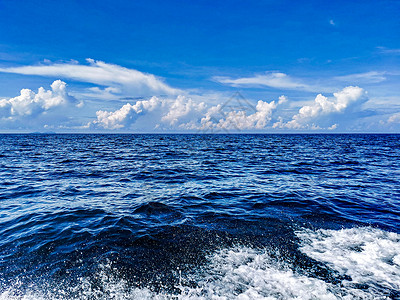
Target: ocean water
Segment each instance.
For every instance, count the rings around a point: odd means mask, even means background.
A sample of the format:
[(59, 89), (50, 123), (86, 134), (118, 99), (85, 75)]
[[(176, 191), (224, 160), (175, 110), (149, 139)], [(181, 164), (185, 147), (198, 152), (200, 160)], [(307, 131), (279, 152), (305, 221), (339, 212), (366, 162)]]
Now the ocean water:
[(0, 299), (400, 299), (400, 135), (77, 135), (55, 135), (0, 135)]

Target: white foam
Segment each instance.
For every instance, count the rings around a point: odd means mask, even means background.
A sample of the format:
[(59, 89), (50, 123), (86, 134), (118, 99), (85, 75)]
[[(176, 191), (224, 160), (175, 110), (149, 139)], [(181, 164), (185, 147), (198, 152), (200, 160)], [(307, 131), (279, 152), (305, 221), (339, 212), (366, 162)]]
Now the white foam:
[[(101, 291), (92, 286), (87, 278), (82, 278), (80, 286), (68, 289), (80, 296), (76, 299), (200, 299), (214, 299), (218, 300), (239, 299), (299, 299), (386, 299), (384, 287), (394, 290), (399, 289), (400, 277), (400, 235), (371, 228), (354, 228), (339, 231), (329, 230), (305, 230), (296, 232), (301, 241), (300, 250), (310, 257), (326, 264), (341, 274), (350, 276), (352, 281), (335, 284), (327, 282), (317, 278), (296, 273), (293, 267), (293, 262), (282, 261), (272, 258), (266, 251), (243, 247), (220, 250), (209, 256), (209, 263), (206, 268), (194, 271), (191, 278), (182, 278), (181, 294), (175, 295), (164, 293), (155, 293), (146, 288), (133, 288), (118, 276), (118, 271), (108, 264), (102, 265), (98, 274), (94, 275), (101, 281)], [(71, 299), (62, 296), (62, 292), (48, 290), (44, 293), (32, 292), (22, 295), (18, 294), (18, 288), (14, 287), (0, 295), (0, 299), (36, 300), (49, 299)], [(195, 280), (198, 284), (198, 288), (190, 288), (184, 285), (187, 279)], [(354, 283), (367, 284), (368, 290), (359, 289)]]
[(350, 276), (352, 280), (351, 283), (366, 284), (372, 288), (385, 289), (400, 290), (400, 235), (392, 232), (388, 232), (373, 228), (368, 227), (337, 230), (322, 230), (313, 231), (309, 230), (297, 232), (297, 236), (303, 241), (300, 250), (312, 258), (325, 263), (342, 274)]
[(266, 252), (248, 248), (237, 248), (235, 249), (226, 249), (218, 252), (210, 258), (211, 262), (210, 268), (206, 274), (205, 279), (201, 281), (199, 289), (185, 290), (183, 298), (194, 299), (306, 299), (337, 299), (330, 285), (320, 280), (296, 274), (285, 264), (273, 260)]

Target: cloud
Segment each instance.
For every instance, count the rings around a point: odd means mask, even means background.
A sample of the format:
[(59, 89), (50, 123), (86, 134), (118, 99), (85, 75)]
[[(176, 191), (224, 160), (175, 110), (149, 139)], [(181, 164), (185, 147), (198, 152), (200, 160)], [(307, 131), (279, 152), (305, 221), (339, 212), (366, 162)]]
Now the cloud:
[(348, 82), (367, 83), (378, 83), (382, 82), (386, 80), (385, 74), (388, 74), (385, 72), (370, 71), (370, 72), (351, 74), (343, 76), (337, 76), (333, 78), (340, 81)]
[(163, 121), (167, 121), (171, 125), (175, 125), (179, 121), (183, 119), (187, 119), (191, 120), (192, 118), (197, 116), (201, 113), (206, 109), (206, 103), (202, 102), (198, 104), (191, 99), (187, 99), (186, 97), (182, 96), (178, 96), (170, 107), (168, 112), (160, 119)]
[[(336, 116), (355, 109), (366, 101), (366, 92), (361, 88), (354, 86), (350, 86), (345, 88), (341, 91), (334, 94), (335, 99), (331, 100), (321, 94), (317, 95), (314, 101), (311, 105), (306, 105), (300, 108), (297, 114), (294, 115), (291, 120), (286, 123), (281, 120), (273, 124), (273, 128), (307, 129), (324, 129), (315, 123), (321, 121), (325, 122), (330, 122), (331, 116)], [(330, 129), (335, 129), (338, 125), (335, 123), (328, 128)]]
[(88, 88), (83, 92), (80, 93), (80, 96), (86, 98), (90, 98), (98, 100), (98, 99), (105, 100), (116, 100), (121, 98), (121, 94), (122, 92), (120, 88), (116, 87), (108, 87), (102, 88), (95, 86), (97, 87), (92, 87)]
[(42, 87), (39, 88), (37, 93), (29, 89), (22, 89), (19, 96), (9, 99), (4, 99), (0, 100), (0, 116), (4, 118), (15, 119), (24, 116), (36, 116), (57, 107), (64, 106), (71, 103), (74, 103), (79, 106), (80, 105), (75, 98), (69, 95), (66, 90), (66, 83), (60, 80), (56, 80), (51, 85), (51, 90), (46, 90)]
[(249, 103), (247, 107), (239, 106), (235, 106), (231, 99), (224, 103), (210, 106), (203, 102), (197, 102), (185, 96), (180, 95), (174, 99), (153, 97), (149, 100), (142, 100), (138, 101), (134, 104), (127, 103), (120, 108), (114, 111), (97, 111), (96, 115), (97, 119), (89, 124), (89, 127), (101, 128), (110, 130), (127, 129), (131, 129), (139, 124), (142, 125), (147, 122), (147, 126), (153, 129), (157, 128), (161, 130), (195, 130), (200, 131), (231, 130), (257, 130), (265, 128), (271, 121), (273, 111), (276, 109), (277, 105), (283, 103), (287, 100), (285, 96), (281, 96), (278, 102), (273, 101), (269, 102), (259, 100), (255, 108)]
[[(272, 112), (276, 109), (277, 105), (274, 101), (266, 102), (259, 100), (255, 108), (255, 112), (250, 114), (245, 110), (236, 110), (230, 111), (226, 113), (222, 111), (222, 107), (218, 106), (210, 108), (205, 117), (202, 118), (200, 122), (201, 123), (199, 129), (205, 130), (210, 129), (222, 129), (227, 130), (232, 129), (241, 130), (264, 129), (271, 120)], [(218, 115), (222, 115), (219, 118)]]
[(278, 102), (273, 101), (269, 102), (259, 100), (255, 106), (244, 98), (240, 93), (236, 93), (235, 95), (216, 105), (211, 106), (207, 106), (203, 103), (200, 110), (198, 109), (196, 114), (197, 118), (192, 118), (192, 120), (186, 123), (182, 122), (179, 126), (179, 128), (184, 129), (195, 130), (203, 132), (233, 131), (252, 130), (260, 130), (266, 128), (271, 121), (273, 112), (276, 110), (277, 106), (286, 102), (287, 99), (284, 95), (280, 96)]
[(51, 84), (51, 88), (47, 90), (41, 87), (36, 91), (29, 89), (22, 89), (19, 95), (15, 97), (6, 99), (0, 99), (0, 130), (7, 130), (30, 131), (53, 130), (63, 128), (70, 128), (81, 125), (81, 121), (79, 116), (83, 111), (81, 107), (85, 104), (81, 101), (79, 101), (67, 92), (67, 84), (60, 80), (56, 80)]
[(279, 99), (278, 104), (282, 104), (288, 102), (288, 98), (284, 95), (281, 95), (278, 99), (278, 101)]
[(330, 91), (333, 89), (329, 87), (324, 87), (320, 86), (307, 84), (303, 82), (299, 78), (294, 78), (284, 73), (278, 72), (265, 72), (267, 73), (255, 75), (251, 77), (234, 78), (222, 76), (216, 76), (212, 78), (215, 81), (234, 87), (268, 87), (277, 89), (292, 90), (309, 91), (313, 92), (320, 91)]
[(147, 124), (152, 129), (160, 126), (160, 123), (164, 123), (164, 127), (173, 128), (183, 122), (187, 122), (200, 117), (206, 108), (206, 104), (203, 102), (197, 103), (190, 98), (180, 95), (175, 99), (162, 99), (154, 96), (148, 100), (141, 100), (137, 101), (133, 104), (128, 103), (124, 105), (119, 109), (115, 111), (103, 111), (101, 110), (96, 112), (97, 119), (90, 124), (92, 126), (112, 130), (125, 128), (126, 130), (136, 123), (139, 117), (143, 117), (150, 115), (148, 122), (152, 124)]
[(332, 125), (326, 129), (330, 130), (335, 130), (338, 126), (338, 124), (334, 124)]
[(387, 123), (391, 124), (392, 123), (400, 123), (400, 113), (396, 113), (392, 115), (388, 118)]
[(384, 47), (377, 47), (378, 50), (379, 48), (380, 53), (385, 54), (399, 55), (400, 53), (400, 49), (392, 48), (392, 49)]
[(333, 19), (332, 18), (329, 22), (330, 25), (335, 26), (336, 25)]
[(144, 114), (150, 111), (154, 110), (162, 105), (162, 100), (154, 96), (149, 100), (144, 100), (138, 101), (133, 105), (128, 103), (124, 105), (119, 109), (113, 112), (105, 111), (100, 110), (96, 112), (97, 120), (92, 123), (93, 125), (97, 125), (105, 129), (119, 129), (128, 127), (136, 121), (139, 115)]
[(291, 89), (298, 90), (296, 89), (307, 90), (311, 87), (297, 80), (293, 79), (286, 74), (278, 72), (268, 72), (261, 75), (256, 75), (252, 77), (246, 77), (234, 79), (227, 77), (212, 77), (215, 81), (235, 87), (253, 86), (265, 86), (274, 88), (285, 89)]
[[(130, 129), (137, 121), (140, 117), (142, 123), (147, 122), (146, 126), (150, 129), (159, 128), (161, 123), (163, 129), (176, 129), (183, 123), (199, 119), (202, 117), (206, 109), (207, 105), (203, 102), (198, 103), (187, 97), (179, 94), (175, 99), (166, 98), (164, 99), (153, 96), (150, 100), (141, 100), (137, 101), (133, 104), (128, 103), (124, 105), (119, 109), (115, 111), (97, 111), (96, 113), (97, 119), (88, 125), (94, 127), (99, 127), (110, 130), (121, 129)], [(147, 120), (144, 119), (148, 116)]]
[[(67, 92), (66, 83), (60, 80), (55, 80), (51, 85), (51, 89), (47, 90), (42, 87), (36, 92), (29, 89), (22, 89), (20, 95), (13, 98), (0, 100), (0, 125), (4, 128), (27, 128), (34, 123), (39, 127), (53, 128), (101, 130), (133, 130), (145, 132), (156, 131), (172, 131), (193, 130), (205, 132), (210, 131), (256, 131), (273, 128), (290, 130), (294, 129), (333, 130), (339, 127), (343, 130), (347, 129), (346, 125), (359, 119), (371, 116), (371, 112), (361, 109), (361, 105), (367, 100), (365, 91), (357, 86), (349, 86), (334, 94), (332, 99), (319, 94), (311, 103), (307, 102), (289, 101), (287, 97), (283, 95), (274, 101), (260, 100), (256, 103), (248, 101), (238, 93), (229, 98), (221, 93), (196, 95), (160, 96), (153, 96), (145, 98), (126, 97), (124, 102), (103, 102), (110, 106), (106, 109), (98, 106), (99, 102), (90, 100), (85, 101), (85, 109), (80, 109), (84, 102), (79, 102)], [(107, 99), (107, 95), (119, 94), (122, 87), (113, 86), (99, 87), (90, 87), (91, 92)], [(359, 74), (347, 75), (362, 78), (377, 78), (385, 73), (369, 72)], [(275, 72), (274, 78), (283, 82), (295, 82), (287, 79), (287, 75), (279, 76)], [(396, 123), (399, 117), (394, 115), (387, 120), (386, 124)], [(67, 65), (82, 66), (71, 62)], [(244, 80), (239, 82), (251, 82)]]
[(28, 75), (50, 76), (54, 76), (76, 80), (76, 81), (96, 84), (112, 88), (105, 92), (116, 93), (120, 92), (129, 93), (135, 95), (146, 95), (150, 96), (160, 94), (165, 94), (172, 95), (179, 94), (180, 90), (172, 88), (154, 75), (143, 73), (139, 71), (122, 67), (118, 65), (110, 64), (100, 61), (96, 61), (92, 59), (87, 59), (88, 65), (77, 64), (76, 62), (58, 63), (47, 65), (25, 66), (20, 67), (0, 68), (0, 72), (12, 73)]

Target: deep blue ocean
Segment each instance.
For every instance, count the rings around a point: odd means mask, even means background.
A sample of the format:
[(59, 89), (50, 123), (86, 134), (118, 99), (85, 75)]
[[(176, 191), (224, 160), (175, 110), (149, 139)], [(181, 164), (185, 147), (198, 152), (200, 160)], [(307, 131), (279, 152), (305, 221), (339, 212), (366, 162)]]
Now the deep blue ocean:
[(400, 135), (156, 135), (44, 134), (18, 135), (0, 134), (0, 299), (400, 299)]

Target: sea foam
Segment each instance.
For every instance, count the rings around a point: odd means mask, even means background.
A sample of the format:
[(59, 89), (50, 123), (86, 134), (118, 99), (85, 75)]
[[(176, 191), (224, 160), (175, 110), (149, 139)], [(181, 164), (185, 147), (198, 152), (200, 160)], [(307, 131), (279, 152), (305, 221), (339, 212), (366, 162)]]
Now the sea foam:
[(314, 231), (309, 230), (297, 232), (297, 236), (303, 241), (300, 250), (312, 258), (325, 263), (342, 274), (350, 276), (352, 280), (346, 284), (360, 284), (367, 285), (372, 289), (384, 290), (389, 289), (396, 291), (400, 291), (400, 235), (392, 232), (388, 232), (374, 228), (367, 227), (338, 230), (326, 230), (322, 229)]

